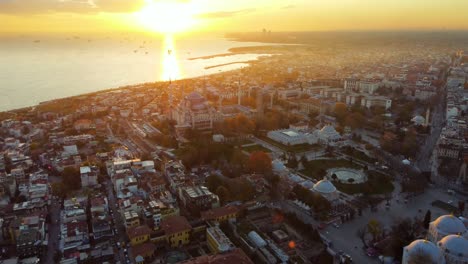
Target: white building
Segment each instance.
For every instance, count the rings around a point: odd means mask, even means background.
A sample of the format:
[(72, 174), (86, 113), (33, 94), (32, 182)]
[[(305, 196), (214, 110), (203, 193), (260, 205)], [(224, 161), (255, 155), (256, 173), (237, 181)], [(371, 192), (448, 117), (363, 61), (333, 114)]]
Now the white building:
[(80, 171), (81, 185), (83, 187), (90, 187), (94, 186), (98, 184), (98, 175), (96, 170), (92, 170), (92, 168), (88, 166), (83, 166), (85, 167), (80, 167)]
[(285, 145), (289, 146), (303, 144), (307, 143), (307, 137), (302, 133), (294, 129), (285, 129), (281, 130), (276, 130), (268, 132), (267, 136), (271, 139)]
[(359, 80), (355, 79), (347, 78), (349, 79), (345, 79), (344, 83), (344, 87), (345, 91), (351, 92), (353, 91), (357, 91), (359, 88)]
[(362, 98), (361, 99), (361, 106), (363, 107), (370, 108), (376, 106), (381, 106), (385, 108), (385, 110), (386, 110), (390, 109), (392, 104), (392, 100), (387, 97), (383, 96), (367, 96)]
[(359, 82), (359, 90), (362, 94), (363, 93), (373, 94), (379, 87), (380, 82), (373, 80), (365, 80)]
[(325, 125), (321, 130), (317, 131), (316, 132), (317, 137), (319, 138), (320, 142), (324, 144), (328, 144), (332, 145), (335, 144), (341, 140), (341, 138), (340, 134), (336, 131), (334, 127), (330, 125)]

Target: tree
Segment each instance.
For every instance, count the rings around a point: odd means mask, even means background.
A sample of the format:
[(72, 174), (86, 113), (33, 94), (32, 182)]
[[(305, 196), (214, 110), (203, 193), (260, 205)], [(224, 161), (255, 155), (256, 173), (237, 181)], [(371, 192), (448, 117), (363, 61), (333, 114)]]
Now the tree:
[(223, 204), (230, 200), (231, 199), (231, 195), (229, 190), (225, 187), (221, 185), (222, 186), (218, 186), (215, 193), (217, 194), (220, 199), (221, 203)]
[(381, 236), (383, 231), (382, 226), (382, 225), (379, 221), (375, 219), (372, 219), (368, 222), (367, 227), (367, 228), (370, 234), (372, 235), (373, 241), (375, 241)]
[(216, 175), (211, 175), (206, 178), (206, 182), (205, 184), (208, 189), (212, 192), (216, 193), (217, 189), (223, 184), (223, 181)]
[(344, 122), (344, 125), (349, 127), (352, 129), (361, 128), (365, 126), (366, 124), (366, 118), (361, 113), (357, 112), (356, 113), (352, 113), (346, 116), (346, 118)]
[(335, 113), (337, 120), (340, 124), (344, 124), (343, 123), (347, 114), (347, 109), (346, 104), (345, 104), (341, 102), (337, 102), (335, 105)]
[(429, 228), (429, 224), (431, 220), (431, 212), (432, 211), (428, 210), (427, 211), (424, 218), (423, 225), (424, 228), (427, 229)]
[(81, 180), (80, 175), (78, 170), (73, 167), (67, 167), (63, 170), (62, 175), (62, 181), (68, 193), (68, 191), (70, 191), (77, 190), (81, 188)]
[(416, 218), (412, 220), (408, 218), (406, 219), (398, 220), (391, 228), (390, 235), (391, 239), (391, 243), (389, 249), (391, 251), (386, 253), (390, 255), (401, 261), (401, 259), (403, 252), (403, 247), (407, 245), (413, 241), (418, 237), (422, 230), (422, 226), (420, 221)]
[(270, 156), (266, 153), (262, 151), (256, 151), (252, 153), (251, 154), (248, 161), (248, 167), (250, 171), (250, 172), (255, 173), (270, 174), (272, 171), (272, 162)]
[(55, 182), (51, 184), (52, 192), (54, 195), (63, 198), (65, 198), (67, 194), (67, 191), (63, 183), (61, 182)]

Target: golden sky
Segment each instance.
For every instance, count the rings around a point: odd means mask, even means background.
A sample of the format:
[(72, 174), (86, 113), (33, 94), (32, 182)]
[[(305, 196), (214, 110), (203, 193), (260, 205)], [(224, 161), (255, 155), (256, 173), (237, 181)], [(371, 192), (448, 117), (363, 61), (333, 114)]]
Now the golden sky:
[(260, 31), (263, 27), (275, 31), (318, 31), (341, 30), (406, 30), (421, 29), (425, 30), (456, 29), (468, 30), (468, 0), (0, 0), (0, 32), (83, 32), (156, 31), (207, 31), (211, 32)]

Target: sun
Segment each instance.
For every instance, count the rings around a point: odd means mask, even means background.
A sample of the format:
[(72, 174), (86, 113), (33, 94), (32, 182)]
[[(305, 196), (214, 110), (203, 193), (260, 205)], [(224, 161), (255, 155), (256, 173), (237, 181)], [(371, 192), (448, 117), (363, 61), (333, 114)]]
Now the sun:
[(168, 0), (146, 0), (146, 4), (140, 11), (136, 13), (137, 18), (141, 24), (149, 30), (164, 33), (174, 33), (186, 31), (195, 25), (196, 21), (194, 17), (193, 8), (189, 2), (173, 0), (172, 1)]

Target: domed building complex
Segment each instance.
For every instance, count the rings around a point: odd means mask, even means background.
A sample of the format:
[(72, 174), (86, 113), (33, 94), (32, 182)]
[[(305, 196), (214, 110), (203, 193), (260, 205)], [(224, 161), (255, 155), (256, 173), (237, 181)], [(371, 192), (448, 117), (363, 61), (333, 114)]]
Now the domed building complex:
[(427, 240), (420, 239), (414, 241), (407, 246), (403, 248), (402, 264), (421, 263), (416, 260), (422, 259), (431, 262), (425, 262), (428, 264), (446, 264), (444, 257), (441, 252), (439, 248), (433, 243)]
[[(429, 224), (428, 237), (430, 241), (426, 240), (416, 240), (406, 247), (404, 247), (402, 264), (408, 264), (413, 262), (412, 257), (417, 257), (425, 260), (429, 258), (435, 263), (460, 264), (468, 264), (468, 243), (467, 236), (468, 232), (466, 227), (460, 219), (452, 215), (442, 215), (434, 221)], [(444, 260), (439, 260), (440, 256), (442, 256)]]
[(197, 92), (192, 92), (183, 98), (183, 99), (179, 104), (172, 112), (173, 119), (177, 122), (177, 126), (180, 128), (186, 127), (201, 130), (205, 130), (212, 129), (214, 120), (215, 120), (216, 111), (202, 95)]
[(455, 234), (453, 235), (458, 235), (467, 236), (467, 230), (465, 226), (462, 221), (458, 218), (452, 215), (443, 215), (438, 218), (434, 221), (430, 223), (428, 233), (428, 239), (434, 242), (441, 240), (444, 236)]
[(341, 138), (340, 134), (336, 131), (334, 127), (330, 125), (325, 125), (321, 130), (317, 131), (318, 138), (319, 138), (322, 143), (326, 144), (330, 144), (332, 145), (336, 143), (341, 140)]
[(448, 264), (464, 264), (468, 263), (468, 239), (462, 236), (458, 235), (448, 235), (438, 242), (438, 245), (442, 252)]
[(330, 201), (334, 201), (338, 199), (338, 193), (336, 187), (329, 180), (325, 178), (325, 179), (319, 181), (315, 184), (313, 185), (312, 190), (325, 198)]

